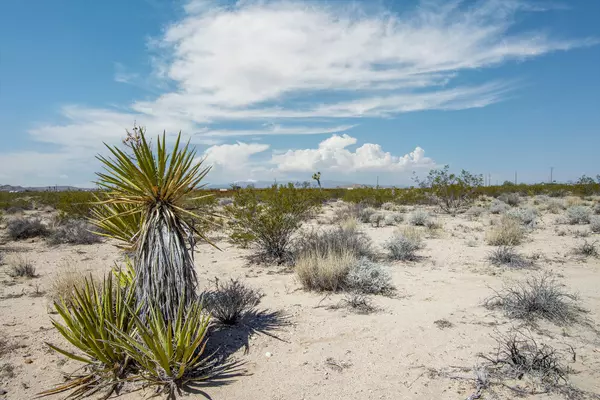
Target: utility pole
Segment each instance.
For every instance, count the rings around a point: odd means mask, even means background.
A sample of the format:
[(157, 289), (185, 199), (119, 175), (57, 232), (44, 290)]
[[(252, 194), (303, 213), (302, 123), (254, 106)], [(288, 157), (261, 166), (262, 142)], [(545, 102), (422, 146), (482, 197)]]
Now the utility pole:
[(378, 190), (379, 186), (379, 178), (377, 175), (377, 182), (376, 187)]
[(517, 185), (517, 171), (515, 171), (514, 184)]
[(553, 183), (553, 171), (554, 167), (550, 167), (550, 183)]

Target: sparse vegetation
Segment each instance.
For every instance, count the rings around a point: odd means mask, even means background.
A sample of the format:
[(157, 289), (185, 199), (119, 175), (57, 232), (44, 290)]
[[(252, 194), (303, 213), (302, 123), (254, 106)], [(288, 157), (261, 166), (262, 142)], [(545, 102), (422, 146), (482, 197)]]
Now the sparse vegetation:
[(20, 240), (38, 237), (46, 237), (49, 233), (48, 227), (42, 223), (40, 219), (34, 218), (16, 218), (9, 221), (7, 225), (7, 232), (9, 237), (13, 240)]
[(509, 217), (514, 218), (521, 222), (521, 224), (528, 228), (534, 228), (536, 224), (537, 216), (538, 215), (536, 210), (532, 208), (513, 208), (506, 211), (505, 215)]
[(549, 273), (543, 273), (538, 275), (534, 275), (524, 281), (505, 284), (503, 289), (485, 301), (485, 306), (491, 309), (501, 308), (508, 317), (533, 322), (541, 318), (562, 325), (579, 321), (581, 315), (585, 310), (579, 306), (577, 296), (564, 290), (563, 286), (558, 283), (553, 275)]
[(409, 261), (415, 261), (418, 257), (416, 252), (424, 247), (422, 241), (420, 234), (415, 230), (406, 230), (402, 231), (396, 231), (393, 235), (383, 246), (388, 250), (390, 258), (394, 260)]
[(428, 223), (430, 219), (430, 217), (429, 213), (423, 210), (417, 210), (415, 211), (409, 215), (408, 220), (409, 223), (414, 226), (427, 226)]
[(376, 212), (370, 216), (369, 220), (370, 224), (374, 227), (380, 227), (384, 225), (385, 223), (385, 217), (383, 213), (381, 212)]
[(305, 289), (319, 291), (331, 291), (335, 292), (344, 289), (347, 275), (357, 261), (356, 257), (349, 251), (339, 251), (328, 250), (324, 253), (320, 251), (309, 251), (301, 253), (299, 257), (295, 260), (295, 269), (296, 275)]
[(491, 252), (488, 256), (488, 260), (494, 265), (499, 266), (507, 266), (513, 268), (526, 268), (532, 265), (531, 261), (528, 260), (519, 254), (513, 247), (509, 246), (501, 246)]
[(345, 279), (345, 288), (352, 291), (364, 294), (373, 294), (390, 295), (395, 291), (395, 287), (393, 286), (391, 276), (387, 270), (381, 265), (363, 257), (352, 265)]
[(263, 295), (258, 291), (247, 286), (240, 279), (231, 279), (222, 284), (217, 277), (215, 281), (215, 289), (204, 293), (203, 299), (206, 310), (216, 319), (223, 324), (228, 325), (234, 325), (242, 318), (245, 313), (255, 308), (259, 303)]
[(521, 224), (517, 219), (507, 216), (503, 216), (497, 225), (491, 227), (486, 236), (486, 240), (490, 245), (499, 246), (515, 246), (520, 244), (524, 237), (525, 233)]
[(332, 229), (318, 230), (312, 230), (302, 233), (295, 242), (294, 251), (294, 258), (298, 258), (305, 253), (316, 253), (325, 256), (330, 253), (337, 253), (348, 252), (357, 258), (366, 257), (370, 258), (373, 257), (372, 245), (369, 237), (357, 229), (356, 225), (347, 223), (344, 225), (338, 225)]
[(600, 216), (592, 216), (590, 219), (590, 230), (594, 233), (600, 233)]
[(8, 273), (10, 277), (17, 278), (29, 278), (29, 279), (37, 277), (36, 269), (32, 262), (28, 258), (20, 256), (16, 256), (10, 264), (10, 269)]
[(518, 193), (504, 193), (498, 197), (499, 200), (509, 205), (510, 206), (515, 207), (519, 206), (519, 205), (521, 201), (520, 197)]
[(584, 241), (584, 242), (574, 248), (574, 253), (581, 256), (586, 257), (598, 257), (600, 253), (599, 252), (597, 246), (597, 242), (589, 242), (585, 240)]
[(502, 201), (497, 199), (494, 199), (491, 204), (489, 209), (490, 213), (495, 214), (501, 214), (509, 210), (510, 206)]
[(371, 207), (366, 207), (359, 210), (358, 216), (359, 220), (364, 223), (368, 223), (371, 222), (371, 217), (378, 212), (377, 211), (376, 209)]

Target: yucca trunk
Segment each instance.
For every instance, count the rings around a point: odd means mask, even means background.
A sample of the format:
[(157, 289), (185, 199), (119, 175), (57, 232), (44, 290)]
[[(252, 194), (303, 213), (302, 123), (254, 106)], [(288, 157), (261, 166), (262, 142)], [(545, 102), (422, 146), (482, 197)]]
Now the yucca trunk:
[(134, 263), (136, 274), (136, 293), (138, 304), (142, 305), (142, 315), (146, 315), (153, 306), (161, 310), (163, 316), (168, 320), (175, 320), (180, 303), (186, 306), (193, 302), (196, 298), (197, 278), (195, 270), (193, 257), (194, 239), (192, 232), (184, 221), (179, 221), (171, 215), (169, 211), (159, 206), (149, 216), (148, 220), (143, 224), (140, 234)]

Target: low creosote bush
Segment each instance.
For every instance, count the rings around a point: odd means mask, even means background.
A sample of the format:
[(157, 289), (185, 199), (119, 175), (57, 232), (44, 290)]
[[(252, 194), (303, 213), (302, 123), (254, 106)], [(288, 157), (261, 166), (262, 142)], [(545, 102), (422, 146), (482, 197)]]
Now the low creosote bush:
[(580, 316), (585, 310), (579, 306), (577, 296), (566, 291), (562, 287), (549, 272), (527, 278), (525, 281), (506, 284), (503, 289), (490, 298), (486, 299), (484, 305), (491, 309), (500, 308), (510, 318), (520, 319), (532, 322), (540, 318), (559, 324), (565, 324), (578, 321)]
[(316, 253), (325, 256), (332, 252), (338, 253), (347, 252), (358, 258), (365, 257), (371, 258), (373, 255), (370, 238), (362, 232), (357, 229), (355, 224), (345, 223), (344, 226), (338, 226), (332, 229), (320, 230), (312, 230), (301, 234), (295, 242), (294, 251), (295, 259), (306, 253)]
[(428, 222), (430, 217), (429, 213), (423, 210), (417, 210), (410, 214), (408, 221), (411, 225), (418, 226), (426, 226)]
[(579, 205), (568, 207), (567, 212), (567, 217), (568, 223), (572, 225), (579, 224), (586, 224), (590, 223), (590, 219), (592, 214), (592, 210), (588, 207)]
[(495, 214), (501, 214), (505, 212), (510, 209), (510, 206), (502, 201), (497, 199), (494, 199), (491, 204), (489, 209), (490, 213)]
[(414, 231), (406, 230), (404, 231), (396, 231), (388, 241), (383, 246), (388, 250), (390, 258), (394, 260), (411, 261), (418, 259), (416, 252), (424, 247), (420, 235)]
[(8, 222), (7, 227), (7, 232), (9, 236), (12, 240), (18, 240), (31, 238), (36, 237), (43, 237), (48, 235), (49, 231), (45, 225), (39, 219), (17, 218)]
[(531, 262), (516, 252), (514, 248), (510, 246), (501, 246), (491, 252), (488, 256), (488, 260), (494, 265), (499, 266), (506, 266), (514, 268), (525, 268), (531, 266)]
[(231, 279), (223, 284), (216, 278), (214, 290), (209, 291), (204, 294), (203, 299), (206, 308), (211, 314), (215, 318), (220, 322), (226, 325), (234, 325), (242, 318), (245, 313), (252, 310), (259, 304), (263, 294), (258, 291), (247, 286), (238, 279)]
[(503, 216), (498, 225), (493, 226), (487, 233), (486, 240), (490, 245), (499, 246), (513, 246), (518, 245), (522, 242), (525, 233), (522, 226), (519, 221), (508, 216)]
[(233, 204), (225, 208), (231, 220), (232, 239), (243, 237), (247, 242), (256, 244), (258, 248), (256, 260), (266, 262), (273, 261), (280, 264), (290, 260), (290, 247), (293, 235), (300, 228), (301, 224), (311, 216), (321, 204), (321, 199), (318, 192), (312, 192), (312, 189), (298, 189), (291, 184), (287, 186), (274, 186), (269, 189), (265, 189), (260, 192), (253, 188), (242, 189), (236, 192)]
[(396, 290), (391, 281), (391, 276), (387, 270), (382, 265), (372, 262), (364, 257), (353, 264), (349, 271), (345, 281), (345, 288), (353, 291), (365, 294), (377, 294), (390, 295)]
[(92, 232), (93, 227), (85, 221), (79, 220), (67, 220), (62, 224), (55, 228), (48, 238), (48, 242), (53, 245), (62, 244), (84, 244), (86, 245), (100, 243), (102, 239), (98, 235)]

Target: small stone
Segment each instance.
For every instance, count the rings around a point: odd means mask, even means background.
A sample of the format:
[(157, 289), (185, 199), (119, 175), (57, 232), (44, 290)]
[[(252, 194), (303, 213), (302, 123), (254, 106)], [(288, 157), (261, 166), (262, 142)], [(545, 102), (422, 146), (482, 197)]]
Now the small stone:
[(265, 356), (268, 358), (272, 357), (272, 353), (268, 352), (267, 353), (266, 351)]
[(33, 362), (34, 361), (30, 358), (26, 359), (23, 361), (27, 364), (32, 364)]

